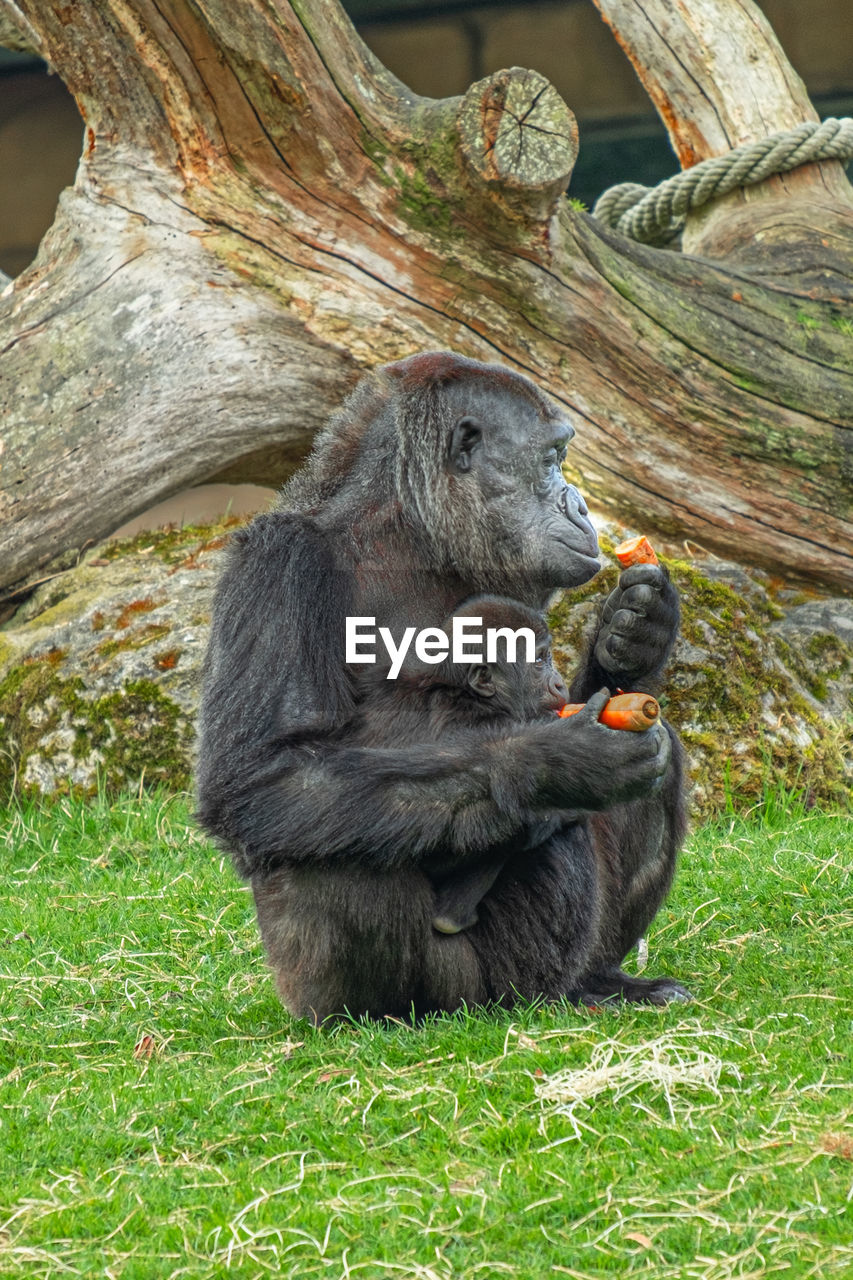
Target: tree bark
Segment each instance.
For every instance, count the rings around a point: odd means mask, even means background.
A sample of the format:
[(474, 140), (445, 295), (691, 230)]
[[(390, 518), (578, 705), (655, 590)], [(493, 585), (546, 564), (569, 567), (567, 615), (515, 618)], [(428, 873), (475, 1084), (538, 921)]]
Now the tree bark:
[[(814, 166), (721, 201), (687, 227), (690, 255), (635, 245), (573, 208), (563, 196), (578, 145), (572, 114), (541, 75), (516, 69), (488, 77), (461, 98), (436, 101), (415, 97), (369, 54), (336, 4), (251, 0), (108, 0), (70, 10), (64, 0), (0, 0), (0, 14), (24, 20), (76, 98), (85, 122), (84, 156), (33, 265), (0, 295), (0, 404), (4, 420), (0, 474), (0, 586), (13, 586), (66, 559), (147, 507), (192, 483), (216, 480), (279, 482), (305, 453), (313, 433), (363, 368), (419, 350), (445, 347), (519, 368), (562, 403), (579, 428), (570, 459), (587, 494), (638, 526), (836, 586), (852, 584), (853, 396), (849, 188), (837, 164)], [(686, 164), (811, 114), (807, 99), (751, 0), (600, 0), (599, 6), (636, 62)], [(734, 28), (735, 18), (750, 26), (751, 40), (724, 49), (713, 33)], [(696, 63), (683, 61), (692, 40)]]
[(5, 0), (0, 10), (0, 46), (14, 51), (42, 56), (42, 52), (37, 35), (13, 0)]

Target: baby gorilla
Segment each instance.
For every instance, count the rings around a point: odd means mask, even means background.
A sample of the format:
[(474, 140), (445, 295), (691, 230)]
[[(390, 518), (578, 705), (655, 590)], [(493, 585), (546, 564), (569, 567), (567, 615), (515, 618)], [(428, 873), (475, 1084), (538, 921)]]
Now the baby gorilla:
[[(428, 664), (412, 656), (404, 664), (390, 700), (387, 680), (375, 686), (364, 707), (368, 726), (379, 716), (388, 729), (389, 700), (399, 718), (390, 732), (400, 745), (442, 739), (454, 730), (511, 722), (527, 722), (558, 712), (569, 701), (567, 688), (552, 661), (548, 625), (541, 614), (516, 601), (502, 597), (483, 595), (469, 598), (440, 627), (451, 643), (455, 619), (478, 619), (475, 634), (495, 630), (495, 654), (490, 662), (453, 662), (452, 654), (437, 664)], [(442, 867), (440, 859), (429, 869), (436, 888), (436, 906), (432, 924), (439, 933), (456, 934), (478, 923), (477, 907), (495, 882), (507, 859), (493, 859), (460, 872)], [(530, 645), (524, 635), (510, 643), (510, 633), (529, 632)]]

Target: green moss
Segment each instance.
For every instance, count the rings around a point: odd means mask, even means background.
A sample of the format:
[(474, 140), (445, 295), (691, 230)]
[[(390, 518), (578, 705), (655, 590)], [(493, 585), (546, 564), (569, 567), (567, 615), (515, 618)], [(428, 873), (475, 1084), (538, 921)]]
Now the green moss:
[(811, 636), (804, 647), (789, 644), (782, 637), (777, 637), (776, 644), (785, 663), (819, 701), (825, 701), (828, 695), (828, 681), (833, 677), (839, 677), (849, 670), (853, 661), (853, 651), (836, 635), (825, 633)]
[(30, 755), (36, 752), (40, 738), (59, 729), (65, 711), (73, 715), (81, 701), (82, 681), (77, 677), (63, 679), (57, 675), (56, 666), (47, 656), (36, 660), (28, 660), (11, 668), (0, 683), (0, 722), (5, 749), (0, 755), (0, 802), (5, 801), (20, 782), (20, 776)]
[(618, 293), (627, 301), (632, 304), (639, 305), (641, 300), (638, 296), (637, 290), (627, 280), (619, 278), (613, 282)]
[(828, 696), (829, 690), (828, 682), (826, 676), (816, 675), (813, 674), (809, 681), (811, 691), (816, 698), (820, 701), (825, 701)]
[(616, 545), (608, 535), (601, 533), (598, 540), (601, 554), (615, 561), (615, 549)]
[(746, 375), (732, 372), (730, 376), (733, 383), (741, 389), (751, 394), (761, 393), (762, 388), (762, 384)]
[[(810, 658), (795, 665), (787, 646), (768, 630), (781, 611), (770, 601), (748, 599), (727, 584), (708, 578), (687, 562), (663, 558), (682, 601), (682, 635), (693, 649), (683, 664), (671, 662), (661, 702), (665, 715), (676, 726), (691, 758), (693, 780), (705, 814), (723, 809), (728, 803), (751, 804), (781, 781), (829, 804), (846, 803), (847, 792), (842, 731), (831, 728), (781, 668), (767, 669), (768, 653), (776, 652), (813, 693), (818, 694), (813, 662), (818, 651), (844, 660), (848, 656), (832, 646), (833, 637), (818, 637)], [(566, 593), (551, 614), (556, 663), (569, 674), (600, 605), (618, 581), (618, 570), (612, 565), (577, 591)], [(807, 725), (815, 740), (805, 747), (782, 733), (769, 733), (764, 722), (766, 694), (772, 689), (782, 722), (793, 719)], [(613, 548), (602, 538), (602, 549), (609, 555)]]
[(14, 660), (18, 651), (16, 647), (0, 634), (0, 671), (5, 670)]
[(386, 165), (392, 152), (383, 139), (364, 129), (360, 135), (360, 142), (363, 152), (374, 163), (376, 176), (383, 185), (389, 186), (393, 183), (386, 169)]
[(73, 586), (70, 574), (57, 579), (53, 594), (40, 603), (39, 611), (33, 620), (33, 625), (39, 628), (58, 628), (65, 624), (76, 620), (79, 612), (79, 598)]
[(172, 629), (171, 624), (165, 623), (156, 624), (152, 623), (142, 628), (131, 631), (120, 639), (106, 641), (98, 646), (97, 652), (104, 657), (110, 657), (119, 652), (140, 649), (169, 635)]
[(430, 185), (420, 169), (416, 167), (410, 172), (400, 166), (396, 166), (394, 172), (399, 194), (399, 203), (406, 212), (408, 223), (415, 229), (445, 236), (451, 232), (452, 214), (450, 203), (436, 192)]
[[(0, 798), (15, 790), (34, 794), (55, 791), (89, 794), (100, 788), (110, 793), (124, 786), (159, 782), (176, 789), (188, 786), (194, 732), (188, 674), (176, 682), (178, 702), (171, 696), (172, 686), (157, 683), (182, 663), (182, 648), (177, 645), (176, 623), (157, 611), (169, 596), (167, 568), (192, 567), (205, 559), (204, 553), (222, 547), (241, 521), (231, 517), (218, 522), (150, 531), (100, 547), (93, 554), (94, 564), (84, 563), (61, 580), (62, 600), (46, 599), (42, 588), (29, 604), (27, 615), (13, 619), (14, 629), (0, 636)], [(192, 626), (202, 621), (208, 592), (192, 593)], [(140, 658), (130, 657), (136, 674), (151, 678), (127, 685), (127, 651), (144, 650)], [(71, 655), (59, 647), (44, 652), (52, 637), (73, 637)]]
[(811, 635), (806, 645), (806, 652), (811, 660), (820, 662), (827, 670), (828, 674), (842, 674), (851, 668), (851, 653), (849, 648), (838, 636), (828, 633)]
[(815, 330), (820, 327), (820, 320), (801, 309), (797, 313), (796, 317), (798, 325), (807, 331)]
[(831, 318), (830, 324), (845, 336), (853, 337), (853, 322), (848, 317), (836, 315)]
[(107, 695), (96, 703), (99, 719), (105, 720), (112, 728), (112, 737), (100, 744), (103, 753), (108, 786), (121, 787), (126, 781), (144, 777), (149, 786), (166, 783), (174, 790), (186, 789), (190, 781), (187, 757), (193, 732), (179, 708), (152, 680), (139, 680), (128, 684), (123, 690)]
[(141, 552), (155, 555), (165, 563), (174, 566), (191, 562), (201, 553), (223, 546), (230, 532), (245, 522), (239, 518), (231, 516), (212, 524), (173, 526), (154, 531), (144, 531), (129, 538), (114, 541), (99, 550), (100, 558), (110, 560)]
[[(786, 428), (773, 427), (758, 416), (743, 420), (741, 426), (747, 437), (749, 457), (765, 458), (775, 461), (787, 461), (805, 469), (817, 469), (826, 465), (825, 441), (820, 442), (824, 447), (824, 453), (814, 446), (807, 432)], [(734, 381), (748, 391), (760, 390), (757, 384), (749, 384), (744, 380), (735, 378)]]
[[(293, 298), (292, 282), (288, 278), (287, 266), (280, 257), (264, 246), (234, 231), (220, 229), (216, 234), (207, 236), (206, 246), (227, 269), (231, 275), (247, 282), (271, 295), (277, 305), (286, 306)], [(234, 197), (239, 206), (245, 199), (245, 189), (242, 184)], [(201, 210), (203, 216), (210, 217), (210, 211)], [(232, 280), (230, 287), (234, 287), (239, 281)]]
[(40, 768), (50, 771), (51, 761), (61, 754), (80, 766), (77, 770), (61, 767), (60, 774), (77, 773), (78, 781), (59, 781), (59, 790), (93, 795), (99, 786), (110, 794), (143, 778), (150, 785), (164, 783), (177, 790), (189, 785), (188, 757), (193, 733), (184, 713), (152, 680), (132, 681), (123, 690), (95, 698), (87, 697), (81, 677), (63, 675), (61, 650), (13, 666), (0, 683), (0, 724), (6, 750), (0, 753), (0, 800), (6, 801), (12, 793), (39, 793), (35, 777)]
[(413, 167), (434, 178), (443, 187), (455, 190), (459, 164), (459, 138), (456, 112), (450, 105), (450, 99), (437, 102), (424, 100), (414, 110), (412, 120), (412, 134), (413, 142), (402, 145), (400, 152)]

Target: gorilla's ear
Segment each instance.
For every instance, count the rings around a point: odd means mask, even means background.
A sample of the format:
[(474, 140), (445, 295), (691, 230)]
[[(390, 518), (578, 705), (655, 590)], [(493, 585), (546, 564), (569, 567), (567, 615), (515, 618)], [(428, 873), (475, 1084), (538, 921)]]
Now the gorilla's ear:
[(478, 696), (486, 698), (494, 696), (496, 690), (491, 667), (487, 665), (473, 665), (468, 671), (468, 685)]
[(460, 419), (455, 425), (451, 434), (449, 450), (449, 459), (452, 466), (458, 471), (464, 472), (470, 469), (472, 452), (477, 448), (482, 439), (483, 429), (480, 423), (469, 415)]

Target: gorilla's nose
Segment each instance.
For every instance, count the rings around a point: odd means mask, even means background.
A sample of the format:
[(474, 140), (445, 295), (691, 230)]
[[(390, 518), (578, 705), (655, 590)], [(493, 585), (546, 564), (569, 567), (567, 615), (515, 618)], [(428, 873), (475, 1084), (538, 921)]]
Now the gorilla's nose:
[(572, 485), (567, 485), (567, 502), (571, 503), (577, 513), (583, 516), (588, 516), (588, 508), (582, 495), (576, 487)]

